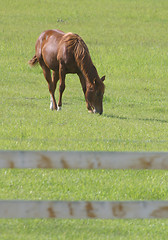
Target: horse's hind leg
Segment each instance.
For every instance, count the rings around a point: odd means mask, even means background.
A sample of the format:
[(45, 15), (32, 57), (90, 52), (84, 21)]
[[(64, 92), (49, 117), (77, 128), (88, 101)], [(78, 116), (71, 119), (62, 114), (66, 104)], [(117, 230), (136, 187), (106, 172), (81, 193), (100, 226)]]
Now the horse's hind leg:
[[(55, 81), (53, 82), (51, 78), (51, 74), (50, 69), (46, 66), (44, 62), (40, 62), (41, 68), (42, 66), (44, 76), (47, 82), (48, 82), (48, 86), (52, 101), (52, 110), (55, 109), (57, 110), (57, 107), (55, 98), (54, 93), (55, 93), (56, 85)], [(50, 106), (51, 108), (51, 105)]]
[[(54, 94), (56, 89), (56, 88), (58, 80), (59, 80), (59, 72), (57, 71), (53, 71), (52, 76), (52, 80), (53, 88)], [(50, 105), (50, 109), (53, 110), (54, 109), (53, 106), (54, 105), (53, 102), (53, 98), (51, 94)], [(57, 109), (58, 111), (58, 108)]]
[(62, 106), (62, 95), (65, 89), (65, 71), (64, 66), (60, 61), (59, 68), (59, 77), (60, 81), (59, 90), (59, 95), (58, 106), (58, 110), (60, 110)]

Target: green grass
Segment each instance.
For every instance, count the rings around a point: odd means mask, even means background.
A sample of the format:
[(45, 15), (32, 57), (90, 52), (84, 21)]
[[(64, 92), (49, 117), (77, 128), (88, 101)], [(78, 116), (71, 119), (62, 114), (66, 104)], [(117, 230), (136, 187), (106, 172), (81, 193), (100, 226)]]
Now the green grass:
[[(125, 0), (83, 1), (68, 0), (57, 1), (51, 0), (23, 1), (19, 0), (15, 1), (1, 1), (0, 16), (0, 94), (1, 98), (0, 111), (0, 149), (5, 150), (15, 150), (112, 151), (168, 151), (168, 95), (167, 84), (168, 80), (167, 35), (167, 18), (168, 2), (163, 0), (158, 1), (154, 0), (144, 1)], [(168, 176), (167, 171), (104, 171), (30, 170), (0, 170), (0, 199), (11, 199), (100, 200), (167, 200)], [(106, 74), (104, 102), (104, 112), (102, 116), (87, 113), (84, 99), (79, 80), (76, 75), (68, 75), (66, 79), (66, 89), (63, 96), (63, 104), (62, 111), (58, 112), (49, 110), (49, 92), (40, 67), (30, 68), (26, 62), (33, 57), (36, 39), (43, 30), (57, 28), (67, 32), (71, 31), (79, 34), (85, 41), (90, 51), (92, 59), (101, 77)], [(117, 220), (113, 221), (99, 220), (32, 220), (24, 219), (6, 220), (0, 219), (0, 239), (32, 239), (163, 239), (167, 239), (168, 231), (168, 220)], [(55, 97), (58, 99), (58, 88)]]
[[(166, 200), (168, 192), (168, 176), (167, 171), (161, 171), (140, 170), (138, 171), (128, 170), (55, 170), (34, 170), (1, 170), (0, 186), (1, 185), (0, 195), (2, 199), (24, 199), (29, 200), (29, 198), (37, 200), (43, 200), (41, 199), (52, 200), (58, 199), (61, 200), (119, 200), (121, 199), (126, 201), (129, 200), (157, 200), (159, 199)], [(145, 183), (141, 180), (145, 178)]]

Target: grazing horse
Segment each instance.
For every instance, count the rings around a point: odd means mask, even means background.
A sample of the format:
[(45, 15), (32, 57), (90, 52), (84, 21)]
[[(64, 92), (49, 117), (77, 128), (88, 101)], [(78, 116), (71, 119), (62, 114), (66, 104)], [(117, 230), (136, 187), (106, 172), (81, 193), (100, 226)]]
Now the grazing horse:
[[(103, 81), (105, 80), (105, 76), (100, 78), (90, 56), (89, 51), (85, 43), (79, 35), (71, 33), (65, 33), (59, 30), (47, 30), (41, 34), (37, 40), (35, 47), (35, 54), (33, 58), (29, 61), (30, 67), (38, 63), (39, 63), (43, 71), (44, 76), (47, 82), (48, 82), (48, 86), (51, 97), (50, 109), (60, 110), (62, 105), (62, 95), (65, 89), (65, 75), (69, 73), (76, 73), (79, 77), (85, 97), (87, 107), (88, 111), (96, 113), (102, 114), (103, 110), (103, 96), (105, 87)], [(58, 80), (60, 80), (59, 91), (59, 97), (58, 104), (57, 106), (54, 94)], [(50, 70), (54, 71), (51, 78), (51, 74)]]

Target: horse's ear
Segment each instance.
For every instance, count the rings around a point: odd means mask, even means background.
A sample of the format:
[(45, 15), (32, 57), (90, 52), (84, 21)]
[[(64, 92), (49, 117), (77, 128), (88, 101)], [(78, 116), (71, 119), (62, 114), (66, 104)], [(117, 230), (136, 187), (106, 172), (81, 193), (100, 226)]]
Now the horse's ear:
[(105, 79), (105, 74), (101, 79), (102, 83)]
[(95, 86), (97, 81), (96, 80), (96, 77), (93, 81), (93, 83)]

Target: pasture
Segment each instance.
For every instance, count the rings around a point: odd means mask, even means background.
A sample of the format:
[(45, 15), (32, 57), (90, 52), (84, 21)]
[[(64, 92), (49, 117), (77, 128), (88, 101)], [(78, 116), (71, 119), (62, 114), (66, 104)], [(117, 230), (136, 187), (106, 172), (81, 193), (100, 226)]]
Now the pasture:
[[(0, 136), (0, 149), (7, 150), (100, 151), (168, 151), (168, 146), (168, 61), (167, 20), (168, 2), (163, 0), (136, 1), (132, 0), (78, 1), (57, 0), (17, 1), (6, 0), (1, 2), (0, 15), (0, 62), (1, 100), (0, 111), (1, 115)], [(146, 171), (118, 170), (112, 171), (100, 170), (0, 170), (0, 199), (93, 200), (167, 200), (168, 192), (168, 171)], [(100, 76), (106, 75), (103, 115), (89, 114), (86, 109), (85, 101), (79, 80), (76, 75), (66, 75), (66, 87), (63, 97), (63, 108), (58, 112), (49, 110), (50, 100), (48, 88), (40, 67), (30, 68), (27, 63), (34, 55), (35, 41), (43, 30), (56, 28), (68, 32), (78, 33), (85, 41), (89, 49), (91, 56)], [(114, 221), (104, 220), (17, 220), (6, 220), (0, 219), (0, 239), (32, 239), (163, 239), (167, 239), (168, 231), (168, 220), (118, 220)], [(58, 102), (58, 88), (55, 95)]]

